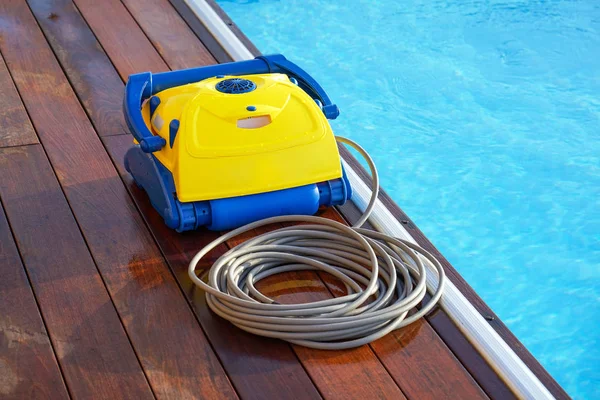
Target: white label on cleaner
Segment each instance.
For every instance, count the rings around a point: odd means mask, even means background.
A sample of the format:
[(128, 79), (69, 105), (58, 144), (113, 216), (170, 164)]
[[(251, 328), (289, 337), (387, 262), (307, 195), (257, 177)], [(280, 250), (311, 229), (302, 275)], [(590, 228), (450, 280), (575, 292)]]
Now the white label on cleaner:
[(160, 131), (164, 125), (164, 121), (160, 116), (159, 114), (155, 114), (153, 121), (154, 128), (158, 131)]

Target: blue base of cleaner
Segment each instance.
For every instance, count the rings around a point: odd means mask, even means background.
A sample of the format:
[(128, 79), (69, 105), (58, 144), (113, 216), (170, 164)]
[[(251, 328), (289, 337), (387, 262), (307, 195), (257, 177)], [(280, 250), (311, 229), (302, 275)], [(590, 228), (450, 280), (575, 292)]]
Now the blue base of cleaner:
[(125, 155), (125, 168), (134, 178), (137, 185), (146, 191), (153, 206), (163, 218), (167, 226), (179, 232), (194, 230), (204, 226), (211, 230), (219, 231), (231, 229), (266, 218), (285, 215), (314, 215), (320, 206), (328, 206), (341, 205), (351, 198), (352, 192), (350, 184), (342, 165), (343, 178), (292, 188), (264, 193), (221, 199), (191, 202), (180, 202), (176, 197), (176, 190), (171, 172), (158, 161), (156, 157), (143, 151), (139, 146), (132, 146)]

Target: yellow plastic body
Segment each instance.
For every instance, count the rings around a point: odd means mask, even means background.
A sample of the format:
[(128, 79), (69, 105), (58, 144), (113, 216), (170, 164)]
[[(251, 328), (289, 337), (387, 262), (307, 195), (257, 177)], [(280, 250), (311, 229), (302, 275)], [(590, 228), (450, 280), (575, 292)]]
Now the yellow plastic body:
[[(282, 74), (261, 74), (235, 77), (252, 80), (257, 86), (254, 91), (241, 94), (228, 94), (220, 92), (214, 87), (219, 81), (234, 77), (213, 78), (165, 90), (155, 95), (161, 100), (150, 121), (149, 101), (142, 106), (142, 114), (147, 125), (154, 134), (163, 137), (168, 144), (162, 149), (153, 153), (162, 164), (172, 172), (178, 199), (184, 202), (216, 199), (274, 191), (340, 178), (342, 174), (340, 158), (334, 135), (327, 120), (314, 100)], [(173, 119), (179, 120), (179, 128), (171, 147), (169, 125)], [(239, 127), (249, 125), (265, 125), (255, 128)], [(248, 106), (255, 106), (255, 111), (249, 111)]]

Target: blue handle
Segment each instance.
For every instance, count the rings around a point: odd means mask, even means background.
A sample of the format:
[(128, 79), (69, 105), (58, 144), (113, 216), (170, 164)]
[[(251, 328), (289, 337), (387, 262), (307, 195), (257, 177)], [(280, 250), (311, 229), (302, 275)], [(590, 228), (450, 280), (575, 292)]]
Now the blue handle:
[(123, 106), (126, 123), (134, 137), (139, 143), (142, 150), (147, 153), (151, 153), (159, 150), (166, 145), (166, 141), (162, 137), (153, 135), (146, 125), (141, 112), (141, 105), (143, 100), (151, 96), (152, 75), (149, 71), (143, 73), (135, 74), (130, 76), (126, 86)]
[(245, 75), (269, 73), (283, 73), (298, 80), (299, 86), (311, 96), (321, 102), (324, 115), (329, 119), (335, 119), (339, 114), (338, 106), (334, 105), (323, 89), (310, 75), (295, 64), (287, 60), (283, 55), (275, 54), (276, 55), (260, 56), (252, 60), (242, 61), (154, 74), (147, 72), (130, 75), (126, 87), (123, 107), (126, 122), (130, 130), (144, 152), (151, 153), (159, 150), (166, 145), (166, 140), (153, 134), (146, 125), (142, 117), (141, 108), (142, 102), (157, 93), (170, 88), (196, 82), (219, 75)]
[(312, 97), (319, 100), (322, 105), (322, 110), (327, 119), (336, 119), (339, 115), (339, 109), (330, 99), (322, 87), (305, 71), (295, 64), (286, 59), (283, 55), (279, 54), (274, 55), (260, 56), (256, 58), (263, 60), (269, 67), (269, 72), (282, 73), (286, 74), (297, 79), (300, 87), (308, 93)]

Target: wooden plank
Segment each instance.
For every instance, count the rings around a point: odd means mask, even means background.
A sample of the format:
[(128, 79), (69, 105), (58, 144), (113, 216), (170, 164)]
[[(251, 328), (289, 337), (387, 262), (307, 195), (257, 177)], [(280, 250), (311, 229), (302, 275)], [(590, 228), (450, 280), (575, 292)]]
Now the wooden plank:
[[(245, 399), (282, 398), (320, 398), (319, 393), (289, 346), (285, 342), (261, 338), (244, 332), (212, 313), (208, 308), (204, 293), (196, 289), (187, 274), (188, 263), (198, 250), (218, 236), (215, 232), (201, 231), (178, 234), (166, 227), (163, 220), (154, 210), (149, 202), (145, 193), (134, 184), (130, 175), (125, 171), (122, 160), (126, 151), (132, 144), (130, 136), (115, 136), (103, 140), (118, 169), (127, 187), (145, 219), (179, 283), (187, 297), (238, 393)], [(211, 258), (205, 262), (204, 266), (209, 267), (213, 261), (228, 249), (223, 245), (211, 253)]]
[(475, 379), (491, 398), (512, 399), (517, 397), (511, 390), (473, 346), (445, 312), (440, 307), (436, 307), (427, 315), (427, 320), (437, 333)]
[[(152, 398), (152, 394), (109, 296), (100, 277), (59, 185), (40, 145), (0, 149), (0, 162), (3, 172), (0, 176), (0, 194), (26, 267), (59, 362), (71, 395), (76, 398)], [(43, 342), (44, 337), (33, 333), (31, 338)]]
[(0, 204), (0, 276), (0, 343), (0, 397), (7, 399), (32, 398), (65, 399), (69, 397), (34, 296), (14, 241), (3, 209)]
[(3, 15), (0, 33), (3, 37), (0, 46), (34, 124), (97, 265), (155, 394), (160, 397), (202, 396), (208, 398), (236, 398), (235, 394), (222, 368), (141, 218), (138, 213), (105, 151), (26, 5), (22, 2), (1, 3), (0, 10)]
[(215, 59), (182, 19), (168, 0), (122, 0), (152, 43), (172, 69), (182, 69), (214, 64), (216, 63)]
[[(223, 48), (191, 10), (184, 0), (170, 0), (170, 2), (189, 26), (190, 28), (208, 49), (219, 63), (223, 63), (232, 61), (231, 57), (225, 52)], [(235, 23), (214, 0), (205, 0), (231, 30), (234, 34), (248, 49), (255, 57), (261, 54), (251, 41), (247, 38), (241, 30)]]
[(231, 62), (232, 58), (225, 51), (205, 26), (190, 9), (184, 0), (170, 0), (170, 2), (175, 8), (180, 15), (216, 60), (220, 63)]
[(74, 0), (75, 4), (85, 19), (118, 71), (123, 80), (127, 80), (129, 75), (145, 71), (160, 72), (169, 70), (164, 61), (154, 49), (151, 43), (123, 4), (118, 0), (104, 0), (100, 2), (95, 0)]
[(81, 102), (84, 106), (97, 132), (102, 136), (120, 134), (128, 132), (121, 110), (124, 85), (113, 65), (77, 10), (71, 0), (29, 0), (29, 5), (52, 48), (62, 62), (62, 67), (66, 72)]
[[(366, 346), (342, 351), (319, 350), (293, 345), (294, 350), (324, 397), (327, 399), (406, 398), (403, 392), (404, 388), (399, 388), (370, 347)], [(269, 296), (282, 301), (305, 302), (317, 301), (332, 297), (325, 286), (318, 278), (316, 274), (309, 272), (296, 272), (283, 274), (271, 277), (257, 284), (257, 289)], [(283, 294), (278, 292), (285, 281), (285, 290)], [(275, 286), (274, 292), (268, 289)], [(292, 282), (300, 283), (299, 287)]]
[[(369, 346), (363, 346), (358, 348), (340, 351), (317, 350), (299, 346), (293, 346), (298, 356), (321, 392), (326, 399), (354, 399), (385, 398), (402, 399), (407, 397), (404, 392), (404, 387), (400, 389)], [(294, 298), (296, 302), (306, 299), (324, 299), (332, 297), (326, 290), (318, 292), (311, 288), (310, 295), (305, 297), (301, 294)], [(305, 279), (302, 273), (295, 278), (301, 280)], [(267, 292), (259, 283), (258, 288)], [(319, 282), (315, 277), (314, 282)], [(285, 275), (279, 278), (285, 279)]]
[[(385, 191), (381, 189), (379, 198), (390, 211), (405, 227), (418, 244), (433, 254), (442, 264), (449, 278), (505, 341), (557, 399), (568, 399), (569, 397), (562, 387), (557, 383), (537, 360), (501, 321), (449, 262), (443, 256), (412, 221), (389, 196)], [(482, 387), (491, 397), (503, 398), (510, 393), (505, 383), (501, 381), (497, 375), (458, 329), (446, 313), (441, 310), (430, 315), (428, 320), (440, 336)], [(343, 157), (367, 184), (371, 185), (371, 178), (358, 161), (347, 150), (342, 149)]]
[(5, 147), (39, 143), (37, 137), (28, 117), (15, 86), (6, 67), (4, 60), (0, 54), (0, 87), (2, 91), (0, 98), (0, 147)]

